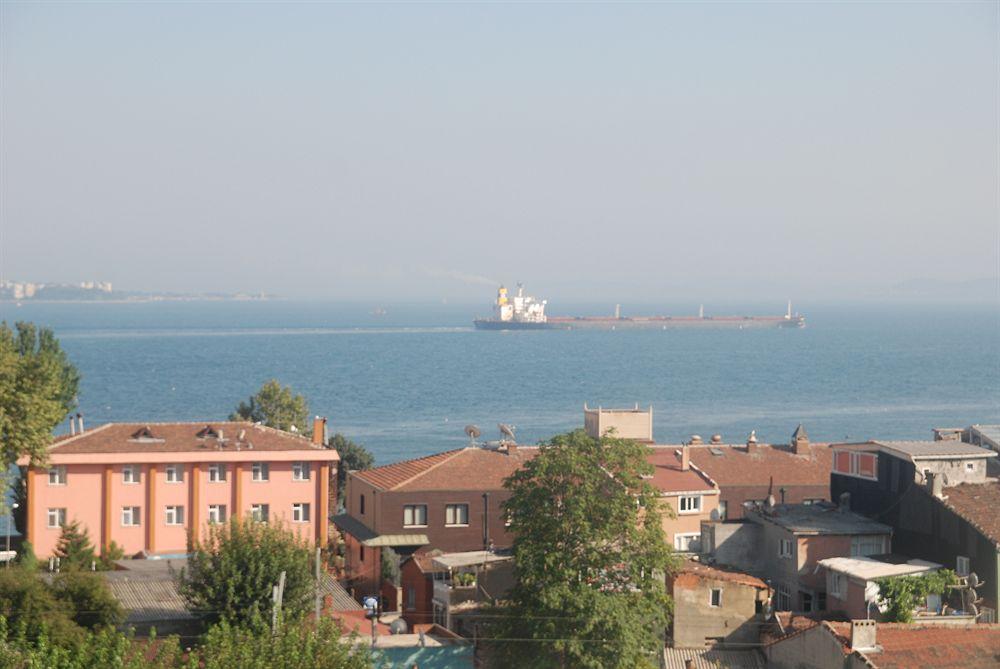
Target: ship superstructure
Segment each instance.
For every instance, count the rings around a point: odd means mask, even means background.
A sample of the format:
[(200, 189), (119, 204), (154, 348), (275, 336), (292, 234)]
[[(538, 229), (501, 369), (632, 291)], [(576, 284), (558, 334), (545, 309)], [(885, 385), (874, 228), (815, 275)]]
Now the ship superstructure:
[(494, 319), (504, 323), (544, 324), (548, 320), (545, 314), (546, 300), (540, 301), (531, 296), (524, 294), (524, 286), (518, 282), (516, 295), (510, 297), (507, 290), (502, 284), (498, 289), (494, 309)]

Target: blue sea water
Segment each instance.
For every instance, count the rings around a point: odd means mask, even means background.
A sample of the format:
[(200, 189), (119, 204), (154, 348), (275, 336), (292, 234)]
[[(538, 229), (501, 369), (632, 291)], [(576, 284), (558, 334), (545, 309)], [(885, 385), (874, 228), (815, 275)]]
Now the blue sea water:
[[(0, 319), (33, 321), (53, 327), (83, 377), (79, 402), (89, 426), (111, 421), (220, 420), (270, 377), (292, 386), (308, 398), (313, 413), (329, 416), (331, 428), (369, 447), (381, 463), (461, 446), (465, 424), (478, 423), (486, 436), (497, 435), (497, 422), (514, 423), (520, 443), (531, 443), (582, 425), (582, 406), (653, 406), (656, 440), (674, 443), (693, 434), (722, 434), (727, 441), (742, 442), (754, 428), (761, 440), (785, 442), (800, 421), (814, 440), (930, 437), (932, 427), (1000, 422), (1000, 309), (994, 305), (818, 305), (807, 308), (806, 329), (609, 331), (477, 332), (470, 321), (483, 308), (449, 305), (388, 305), (384, 317), (372, 316), (372, 306), (297, 301), (221, 302), (87, 303), (0, 305)], [(600, 311), (582, 304), (569, 313)], [(694, 311), (686, 304), (670, 311)]]

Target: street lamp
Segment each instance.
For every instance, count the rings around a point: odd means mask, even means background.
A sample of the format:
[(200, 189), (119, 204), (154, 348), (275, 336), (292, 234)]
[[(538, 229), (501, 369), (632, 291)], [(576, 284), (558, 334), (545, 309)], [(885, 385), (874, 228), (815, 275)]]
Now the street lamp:
[(13, 521), (13, 511), (19, 508), (19, 504), (15, 502), (11, 506), (11, 514), (7, 517), (6, 538), (6, 551), (7, 555), (6, 566), (8, 569), (11, 561), (9, 554), (10, 552), (10, 536), (11, 524)]

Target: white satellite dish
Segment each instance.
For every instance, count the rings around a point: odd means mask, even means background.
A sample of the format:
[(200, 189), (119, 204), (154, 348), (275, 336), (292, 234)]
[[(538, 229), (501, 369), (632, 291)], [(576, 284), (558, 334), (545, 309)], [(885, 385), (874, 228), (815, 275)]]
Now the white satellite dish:
[(498, 427), (502, 435), (509, 437), (511, 441), (516, 441), (515, 434), (515, 426), (507, 424), (499, 423)]
[(474, 445), (477, 438), (481, 437), (481, 431), (475, 424), (470, 424), (464, 427), (465, 434), (470, 438), (470, 444)]

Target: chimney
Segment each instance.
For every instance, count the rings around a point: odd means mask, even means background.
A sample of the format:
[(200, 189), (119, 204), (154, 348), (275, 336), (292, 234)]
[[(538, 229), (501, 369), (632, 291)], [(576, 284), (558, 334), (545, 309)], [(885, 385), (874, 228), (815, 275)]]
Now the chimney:
[(75, 436), (76, 432), (76, 426), (75, 417), (71, 415), (70, 418), (70, 424), (69, 422), (70, 430), (70, 434)]
[(791, 444), (792, 449), (796, 455), (810, 455), (811, 452), (809, 439), (805, 429), (800, 423), (792, 435)]
[(323, 446), (327, 443), (326, 433), (326, 419), (319, 416), (315, 416), (313, 421), (312, 442), (314, 445)]
[(702, 437), (699, 435), (695, 434), (691, 436), (689, 443), (692, 444), (699, 445), (703, 443)]
[(839, 511), (845, 513), (850, 511), (851, 506), (850, 504), (851, 496), (849, 492), (843, 492), (839, 497), (838, 503), (838, 507)]
[(932, 472), (927, 472), (926, 475), (928, 489), (935, 498), (940, 499), (944, 499), (943, 488), (943, 477), (941, 474)]
[(721, 444), (723, 440), (721, 434), (713, 434), (711, 437), (711, 443), (714, 444)]
[(78, 432), (82, 435), (84, 432), (84, 422), (82, 413), (77, 413), (78, 427)]
[(506, 451), (508, 455), (512, 455), (516, 453), (518, 448), (517, 444), (512, 442), (508, 442), (506, 446)]
[(684, 445), (681, 450), (680, 454), (681, 464), (681, 471), (688, 471), (690, 468), (690, 448), (688, 445)]
[(851, 620), (851, 636), (850, 638), (851, 650), (857, 651), (872, 650), (876, 648), (877, 630), (877, 622), (874, 620)]
[(755, 432), (755, 430), (752, 430), (746, 441), (746, 449), (748, 454), (753, 454), (758, 452), (758, 444)]

